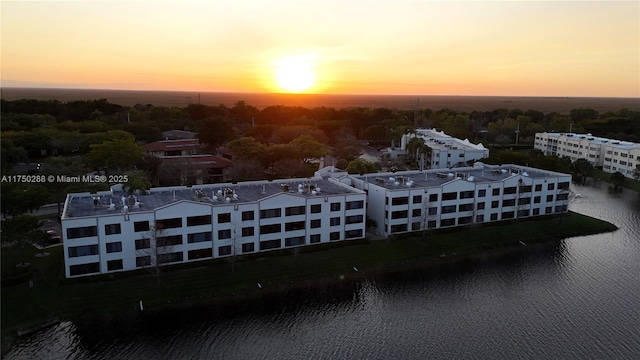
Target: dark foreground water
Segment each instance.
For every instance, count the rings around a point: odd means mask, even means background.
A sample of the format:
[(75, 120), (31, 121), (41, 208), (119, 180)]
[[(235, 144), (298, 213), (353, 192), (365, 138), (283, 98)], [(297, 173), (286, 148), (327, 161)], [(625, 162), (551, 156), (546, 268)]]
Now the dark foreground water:
[(640, 195), (628, 191), (621, 195), (610, 195), (604, 185), (600, 188), (574, 186), (573, 191), (583, 196), (574, 198), (570, 206), (572, 210), (615, 223), (621, 229), (612, 233), (568, 239), (557, 244), (523, 247), (515, 254), (465, 263), (461, 265), (374, 278), (353, 283), (291, 292), (223, 308), (190, 308), (156, 316), (94, 320), (84, 323), (65, 322), (23, 340), (7, 355), (7, 359), (337, 359), (516, 359), (640, 359)]

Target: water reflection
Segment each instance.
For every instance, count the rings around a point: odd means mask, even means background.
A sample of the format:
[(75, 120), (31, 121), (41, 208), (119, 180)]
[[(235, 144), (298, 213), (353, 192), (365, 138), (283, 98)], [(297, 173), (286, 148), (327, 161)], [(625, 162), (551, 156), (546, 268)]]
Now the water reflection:
[(529, 358), (636, 358), (640, 351), (640, 311), (637, 305), (640, 283), (637, 276), (640, 272), (640, 196), (624, 193), (620, 196), (608, 193), (607, 188), (574, 186), (573, 192), (582, 194), (570, 203), (571, 210), (614, 222), (621, 229), (612, 233), (568, 239), (561, 242), (522, 247), (518, 251), (462, 261), (454, 265), (445, 265), (372, 276), (363, 281), (335, 283), (288, 291), (230, 305), (202, 305), (142, 316), (135, 314), (64, 323), (26, 339), (8, 354), (7, 359), (65, 358), (91, 359), (150, 358), (301, 359), (368, 358), (512, 358), (517, 354)]

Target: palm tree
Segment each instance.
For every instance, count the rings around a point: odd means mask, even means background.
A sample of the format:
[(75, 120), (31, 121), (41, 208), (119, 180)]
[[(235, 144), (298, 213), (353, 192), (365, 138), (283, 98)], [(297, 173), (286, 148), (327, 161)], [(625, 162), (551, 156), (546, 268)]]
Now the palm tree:
[(420, 137), (412, 137), (407, 143), (406, 147), (410, 160), (411, 164), (415, 164), (416, 160), (416, 154), (422, 149), (426, 146), (423, 139)]

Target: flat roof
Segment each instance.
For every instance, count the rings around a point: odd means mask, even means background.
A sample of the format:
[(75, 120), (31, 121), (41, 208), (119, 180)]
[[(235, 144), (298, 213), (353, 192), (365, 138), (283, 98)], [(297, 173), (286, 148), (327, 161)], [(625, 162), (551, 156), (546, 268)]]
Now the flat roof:
[[(353, 176), (353, 177), (385, 188), (391, 190), (401, 190), (411, 188), (420, 188), (437, 187), (449, 182), (455, 180), (459, 177), (477, 183), (491, 183), (503, 180), (515, 174), (522, 174), (533, 179), (540, 178), (553, 178), (571, 175), (516, 165), (489, 165), (481, 164), (483, 166), (448, 169), (437, 169), (420, 172), (416, 171), (392, 173), (382, 173)], [(411, 186), (406, 185), (412, 180)]]
[[(123, 191), (117, 191), (112, 186), (112, 191), (93, 194), (88, 193), (68, 194), (63, 219), (121, 214), (123, 210), (122, 198), (125, 197), (125, 204), (127, 204), (129, 213), (146, 212), (180, 201), (187, 200), (216, 206), (229, 205), (226, 201), (227, 196), (232, 204), (252, 203), (279, 193), (285, 193), (308, 198), (344, 194), (360, 194), (364, 192), (354, 188), (321, 178), (307, 178), (303, 179), (289, 179), (269, 181), (261, 181), (233, 184), (228, 183), (200, 185), (189, 187), (181, 187), (151, 188), (146, 195), (137, 195), (130, 197)], [(110, 203), (115, 205), (114, 209), (110, 211)], [(140, 203), (138, 207), (134, 206), (136, 201)], [(298, 192), (300, 184), (303, 192)], [(238, 198), (233, 198), (234, 192)]]
[(567, 133), (545, 133), (550, 137), (557, 138), (561, 136), (565, 136), (570, 139), (575, 140), (586, 140), (593, 144), (597, 144), (606, 145), (618, 148), (630, 149), (640, 147), (640, 143), (635, 143), (627, 141), (595, 136), (591, 134)]

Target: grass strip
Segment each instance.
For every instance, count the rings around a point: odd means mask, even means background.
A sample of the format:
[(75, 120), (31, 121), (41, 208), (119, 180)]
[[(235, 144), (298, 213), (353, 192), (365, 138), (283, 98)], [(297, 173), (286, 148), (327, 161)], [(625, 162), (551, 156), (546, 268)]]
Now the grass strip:
[[(157, 286), (155, 276), (140, 271), (69, 280), (63, 279), (63, 260), (62, 247), (47, 249), (49, 256), (36, 257), (37, 249), (29, 249), (27, 256), (33, 271), (33, 288), (26, 283), (2, 288), (2, 352), (5, 353), (20, 330), (56, 319), (72, 319), (116, 312), (135, 312), (142, 298), (146, 310), (177, 304), (234, 299), (240, 296), (250, 296), (316, 280), (338, 279), (342, 274), (350, 279), (366, 276), (368, 270), (382, 271), (400, 266), (407, 267), (412, 263), (441, 262), (443, 256), (475, 254), (488, 250), (521, 247), (520, 241), (529, 244), (617, 230), (613, 224), (576, 213), (570, 213), (562, 217), (545, 217), (485, 225), (474, 228), (460, 228), (429, 233), (423, 239), (422, 232), (399, 235), (386, 240), (355, 242), (347, 247), (343, 241), (334, 247), (315, 251), (310, 247), (301, 251), (287, 250), (237, 259), (234, 273), (226, 260), (213, 260), (168, 267), (161, 275), (161, 285)], [(8, 249), (2, 249), (2, 274), (12, 273), (14, 264), (19, 262), (18, 254)], [(355, 265), (359, 272), (352, 270)], [(263, 286), (258, 290), (257, 283)]]

